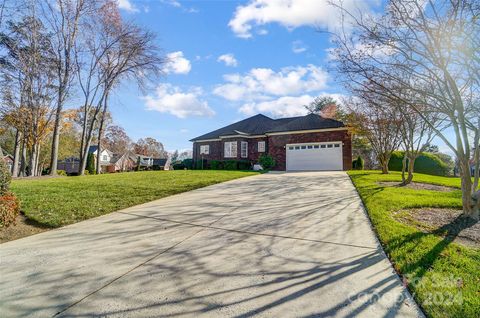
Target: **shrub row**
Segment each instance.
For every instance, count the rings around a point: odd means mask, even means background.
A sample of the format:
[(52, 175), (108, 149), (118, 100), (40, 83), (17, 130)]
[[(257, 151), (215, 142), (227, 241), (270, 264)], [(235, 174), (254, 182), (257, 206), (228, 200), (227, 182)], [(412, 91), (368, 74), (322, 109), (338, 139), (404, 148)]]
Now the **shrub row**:
[[(414, 172), (440, 176), (445, 176), (449, 175), (449, 171), (450, 169), (448, 165), (435, 155), (430, 153), (422, 153), (415, 161), (414, 168)], [(402, 171), (402, 162), (404, 155), (405, 151), (393, 151), (389, 164), (389, 170), (396, 171)]]
[(173, 170), (181, 170), (186, 169), (190, 170), (193, 169), (200, 170), (204, 169), (205, 170), (209, 169), (214, 170), (251, 170), (251, 162), (246, 160), (223, 160), (225, 161), (217, 160), (213, 160), (207, 161), (206, 159), (202, 160), (196, 160), (195, 162), (191, 159), (186, 159), (181, 163), (177, 163), (173, 165)]

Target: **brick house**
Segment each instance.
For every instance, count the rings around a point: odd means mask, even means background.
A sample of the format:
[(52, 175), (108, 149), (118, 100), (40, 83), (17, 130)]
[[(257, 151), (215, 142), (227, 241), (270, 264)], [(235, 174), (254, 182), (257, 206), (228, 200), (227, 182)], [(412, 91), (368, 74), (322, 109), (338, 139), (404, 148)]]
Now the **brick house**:
[(208, 161), (213, 160), (247, 160), (254, 164), (262, 154), (272, 155), (276, 163), (274, 170), (300, 171), (305, 170), (346, 170), (351, 169), (352, 159), (351, 135), (345, 125), (339, 121), (314, 114), (297, 117), (273, 119), (261, 114), (243, 120), (192, 139), (193, 145), (193, 160), (204, 159)]

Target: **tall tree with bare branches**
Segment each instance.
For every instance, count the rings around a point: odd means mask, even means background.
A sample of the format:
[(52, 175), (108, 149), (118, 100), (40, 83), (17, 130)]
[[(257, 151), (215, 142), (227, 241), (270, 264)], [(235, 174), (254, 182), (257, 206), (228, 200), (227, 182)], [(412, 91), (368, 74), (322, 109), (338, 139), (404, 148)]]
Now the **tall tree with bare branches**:
[[(472, 183), (470, 168), (472, 156), (478, 166), (478, 157), (475, 153), (479, 130), (479, 116), (477, 97), (479, 92), (478, 69), (480, 26), (478, 20), (480, 9), (477, 2), (473, 0), (443, 0), (435, 1), (409, 0), (391, 0), (384, 15), (356, 16), (338, 5), (349, 21), (354, 21), (352, 25), (337, 34), (335, 40), (337, 48), (335, 54), (339, 73), (344, 75), (350, 87), (374, 87), (374, 91), (385, 93), (381, 96), (397, 101), (401, 100), (408, 110), (416, 112), (455, 154), (459, 166), (462, 188), (462, 197), (464, 216), (479, 219), (479, 202), (474, 198), (479, 196), (477, 173)], [(426, 113), (436, 113), (435, 119), (447, 122), (455, 134), (455, 141), (451, 141), (444, 132), (437, 128)], [(399, 87), (409, 92), (411, 94), (399, 94)], [(407, 78), (398, 74), (410, 74)]]
[[(103, 119), (108, 107), (108, 99), (114, 88), (121, 84), (122, 80), (128, 79), (133, 80), (141, 85), (159, 75), (164, 59), (160, 57), (160, 51), (154, 43), (155, 34), (141, 28), (134, 24), (123, 21), (118, 11), (118, 4), (111, 0), (105, 0), (97, 10), (98, 14), (91, 17), (88, 27), (89, 31), (84, 40), (85, 46), (76, 48), (76, 59), (79, 70), (79, 83), (84, 96), (82, 143), (80, 158), (80, 168), (79, 175), (84, 173), (88, 152), (96, 127), (98, 130), (98, 140), (102, 140), (103, 128)], [(101, 144), (99, 144), (98, 154), (101, 150)]]
[(51, 41), (52, 47), (52, 51), (55, 55), (55, 78), (57, 89), (55, 119), (53, 127), (50, 167), (50, 175), (56, 175), (57, 171), (57, 167), (59, 144), (59, 137), (64, 105), (69, 93), (72, 82), (75, 78), (74, 47), (77, 40), (82, 16), (95, 13), (91, 11), (93, 0), (55, 0), (53, 1), (44, 1), (40, 3), (44, 18), (47, 23), (52, 33), (52, 37)]

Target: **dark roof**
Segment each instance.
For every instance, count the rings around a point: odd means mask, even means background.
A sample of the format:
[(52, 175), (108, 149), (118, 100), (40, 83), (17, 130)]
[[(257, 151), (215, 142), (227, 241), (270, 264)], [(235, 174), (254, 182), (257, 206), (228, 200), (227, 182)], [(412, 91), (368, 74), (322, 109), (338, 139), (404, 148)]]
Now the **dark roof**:
[(191, 141), (210, 139), (216, 139), (221, 136), (236, 135), (262, 135), (271, 132), (283, 132), (305, 130), (319, 129), (340, 128), (345, 126), (342, 122), (332, 119), (322, 117), (316, 114), (311, 114), (304, 116), (276, 119), (272, 119), (262, 114), (259, 114), (243, 120), (192, 139)]
[(97, 151), (98, 147), (98, 145), (91, 145), (89, 148), (88, 153), (93, 153)]
[(310, 114), (308, 115), (294, 118), (291, 120), (272, 129), (268, 132), (283, 132), (287, 131), (310, 130), (316, 129), (339, 128), (344, 127), (344, 124), (341, 122), (333, 119), (325, 118), (315, 114)]

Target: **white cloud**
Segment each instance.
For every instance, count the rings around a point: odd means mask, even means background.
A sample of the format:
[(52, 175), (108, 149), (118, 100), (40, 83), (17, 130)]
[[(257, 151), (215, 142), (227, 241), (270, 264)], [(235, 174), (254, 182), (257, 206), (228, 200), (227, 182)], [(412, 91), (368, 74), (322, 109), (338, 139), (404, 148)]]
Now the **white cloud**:
[(327, 87), (328, 74), (319, 67), (311, 64), (306, 66), (286, 67), (277, 72), (268, 68), (254, 68), (244, 75), (236, 74), (228, 74), (223, 77), (226, 83), (219, 85), (214, 89), (213, 93), (226, 99), (233, 101), (266, 99), (266, 96), (280, 96), (296, 94), (303, 94), (324, 89)]
[[(331, 30), (339, 26), (341, 22), (339, 10), (330, 4), (328, 0), (251, 0), (248, 4), (237, 7), (233, 17), (229, 22), (229, 26), (238, 37), (244, 38), (248, 38), (252, 37), (252, 29), (256, 26), (262, 26), (271, 23), (278, 23), (289, 29), (293, 29), (302, 26), (317, 26), (327, 28)], [(342, 0), (342, 6), (350, 12), (366, 11), (369, 7), (369, 2), (365, 1), (351, 0)]]
[(309, 48), (302, 42), (303, 41), (297, 40), (292, 42), (292, 51), (297, 54), (304, 52)]
[(201, 99), (203, 93), (201, 88), (195, 87), (186, 92), (184, 92), (178, 87), (168, 84), (159, 84), (156, 90), (155, 96), (151, 96), (149, 95), (144, 98), (147, 111), (148, 110), (152, 110), (170, 114), (180, 118), (184, 118), (192, 116), (205, 116), (209, 117), (214, 115), (215, 113), (209, 106), (207, 102)]
[(217, 61), (219, 62), (223, 62), (228, 66), (236, 67), (238, 66), (238, 62), (232, 53), (227, 53), (229, 54), (224, 54), (218, 57)]
[(117, 0), (117, 3), (119, 8), (129, 12), (138, 12), (139, 10), (132, 4), (130, 0)]
[(268, 30), (264, 29), (259, 29), (257, 32), (257, 34), (262, 35), (266, 35), (268, 34)]
[(181, 7), (181, 5), (178, 1), (174, 0), (161, 0), (160, 2), (176, 7)]
[(266, 113), (270, 114), (274, 117), (290, 117), (306, 115), (308, 112), (304, 105), (308, 105), (315, 97), (328, 95), (339, 101), (343, 100), (344, 96), (340, 94), (331, 94), (321, 93), (317, 95), (309, 94), (305, 94), (298, 96), (283, 96), (278, 98), (265, 101), (254, 101), (244, 104), (239, 108), (239, 112), (245, 115), (250, 116), (260, 113)]
[(182, 129), (180, 129), (180, 133), (184, 134), (189, 132), (189, 130), (184, 128)]
[(167, 62), (164, 70), (166, 73), (185, 74), (189, 73), (191, 69), (191, 64), (189, 60), (185, 58), (182, 51), (175, 51), (177, 52), (168, 53), (167, 56), (168, 62)]
[(271, 114), (275, 117), (289, 117), (305, 115), (307, 112), (304, 106), (311, 102), (315, 97), (308, 95), (302, 95), (300, 96), (285, 96), (272, 100), (260, 102), (252, 102), (244, 104), (240, 107), (239, 112), (244, 114), (250, 116), (260, 113), (267, 113)]

